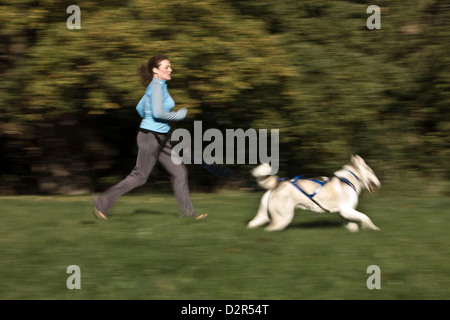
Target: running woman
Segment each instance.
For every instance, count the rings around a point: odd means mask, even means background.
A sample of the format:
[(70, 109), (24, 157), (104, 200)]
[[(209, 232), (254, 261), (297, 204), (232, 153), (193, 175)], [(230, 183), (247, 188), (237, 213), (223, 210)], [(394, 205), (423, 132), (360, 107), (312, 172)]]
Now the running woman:
[(188, 179), (188, 172), (185, 164), (174, 164), (171, 157), (172, 145), (169, 138), (170, 122), (183, 120), (186, 116), (187, 109), (183, 108), (175, 112), (170, 111), (174, 108), (175, 103), (168, 91), (166, 82), (171, 80), (172, 68), (168, 57), (164, 55), (157, 55), (150, 58), (147, 65), (142, 65), (139, 69), (143, 83), (146, 87), (145, 93), (135, 109), (142, 118), (137, 136), (138, 153), (135, 167), (130, 174), (121, 181), (93, 199), (95, 215), (101, 219), (108, 219), (110, 209), (119, 197), (136, 188), (145, 184), (157, 161), (169, 173), (171, 185), (177, 201), (181, 217), (188, 217), (198, 219), (204, 219), (208, 214), (197, 214), (191, 202)]

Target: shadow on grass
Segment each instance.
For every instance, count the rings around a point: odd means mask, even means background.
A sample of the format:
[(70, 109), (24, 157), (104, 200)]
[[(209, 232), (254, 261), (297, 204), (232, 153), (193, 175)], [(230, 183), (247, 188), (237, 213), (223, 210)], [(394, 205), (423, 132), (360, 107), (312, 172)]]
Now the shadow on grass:
[[(306, 229), (335, 228), (339, 228), (343, 226), (343, 222), (338, 220), (328, 220), (320, 219), (322, 220), (309, 221), (292, 223), (285, 228), (288, 229)], [(266, 227), (269, 223), (265, 224), (259, 228), (262, 228)], [(246, 226), (249, 223), (247, 222)]]
[(130, 214), (133, 215), (162, 215), (167, 214), (167, 213), (160, 211), (153, 210), (147, 209), (136, 209)]
[[(137, 209), (132, 212), (128, 214), (129, 213), (115, 213), (109, 216), (107, 220), (114, 219), (125, 219), (135, 215), (150, 215), (161, 216), (166, 214), (168, 213), (160, 211), (145, 209)], [(106, 220), (103, 220), (99, 219), (93, 215), (94, 220), (84, 220), (80, 221), (80, 224), (87, 225), (95, 225), (99, 223), (97, 222), (102, 222)]]
[(327, 220), (322, 219), (314, 221), (301, 222), (293, 223), (288, 226), (288, 228), (308, 229), (323, 228), (338, 228), (342, 227), (343, 223), (342, 221), (336, 220)]

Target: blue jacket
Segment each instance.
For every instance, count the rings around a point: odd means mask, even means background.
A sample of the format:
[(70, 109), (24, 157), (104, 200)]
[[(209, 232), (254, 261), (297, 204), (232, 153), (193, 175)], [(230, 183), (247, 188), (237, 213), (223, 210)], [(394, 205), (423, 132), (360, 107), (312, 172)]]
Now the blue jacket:
[(137, 111), (142, 118), (140, 128), (149, 130), (160, 133), (168, 133), (170, 129), (169, 121), (181, 121), (186, 117), (187, 109), (183, 108), (175, 112), (171, 112), (175, 105), (175, 103), (168, 91), (166, 81), (155, 78), (153, 78), (151, 82), (147, 87), (144, 95), (141, 99), (136, 108)]

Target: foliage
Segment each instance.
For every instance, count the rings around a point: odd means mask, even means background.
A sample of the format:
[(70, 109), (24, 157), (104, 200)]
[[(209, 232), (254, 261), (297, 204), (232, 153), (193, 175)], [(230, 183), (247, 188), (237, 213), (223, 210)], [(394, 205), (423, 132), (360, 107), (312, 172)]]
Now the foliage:
[(136, 68), (154, 54), (169, 54), (175, 73), (169, 89), (178, 106), (189, 107), (189, 121), (179, 125), (191, 129), (193, 120), (202, 120), (205, 128), (280, 128), (280, 156), (285, 173), (321, 173), (335, 169), (348, 159), (350, 153), (359, 153), (387, 177), (406, 170), (448, 176), (450, 83), (448, 27), (450, 19), (449, 7), (444, 0), (405, 1), (401, 2), (378, 1), (381, 11), (381, 30), (368, 30), (366, 25), (368, 1), (281, 1), (257, 0), (152, 1), (136, 0), (121, 2), (84, 1), (77, 4), (81, 7), (81, 30), (68, 30), (66, 4), (49, 0), (39, 1), (23, 0), (4, 2), (0, 6), (0, 69), (3, 76), (0, 82), (0, 136), (2, 188), (6, 191), (65, 193), (86, 191), (95, 187), (99, 174), (122, 175), (131, 170), (135, 154), (134, 137), (139, 120), (133, 108), (144, 92)]

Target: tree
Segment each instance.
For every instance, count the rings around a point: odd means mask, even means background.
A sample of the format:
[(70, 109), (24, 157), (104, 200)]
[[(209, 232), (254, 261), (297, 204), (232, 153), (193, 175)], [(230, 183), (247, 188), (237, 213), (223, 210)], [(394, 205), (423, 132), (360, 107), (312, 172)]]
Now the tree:
[[(1, 103), (6, 107), (0, 122), (7, 126), (15, 125), (17, 135), (2, 131), (9, 141), (14, 140), (19, 142), (12, 158), (20, 153), (24, 163), (38, 180), (41, 191), (66, 193), (88, 188), (92, 185), (92, 170), (97, 170), (96, 160), (104, 168), (112, 167), (111, 159), (118, 151), (108, 151), (111, 145), (120, 143), (112, 139), (106, 146), (99, 129), (110, 129), (107, 134), (116, 139), (126, 136), (131, 142), (130, 135), (122, 134), (132, 127), (135, 135), (137, 117), (134, 109), (144, 91), (137, 75), (137, 67), (153, 54), (168, 53), (175, 68), (176, 79), (171, 85), (171, 92), (178, 104), (190, 108), (190, 115), (199, 115), (218, 124), (244, 124), (263, 106), (249, 103), (255, 99), (263, 101), (265, 88), (279, 84), (280, 78), (289, 77), (292, 73), (280, 59), (284, 54), (276, 39), (261, 27), (262, 23), (239, 15), (238, 11), (224, 2), (210, 1), (191, 3), (186, 1), (152, 2), (135, 0), (122, 7), (116, 5), (93, 2), (81, 4), (82, 25), (80, 30), (68, 30), (65, 23), (66, 10), (52, 1), (41, 1), (38, 6), (33, 1), (4, 7), (5, 16), (14, 16), (19, 12), (36, 15), (37, 24), (27, 20), (23, 26), (9, 25), (11, 39), (18, 33), (26, 32), (35, 36), (26, 40), (26, 49), (20, 58), (5, 66), (8, 77), (1, 84)], [(125, 116), (115, 123), (99, 124), (104, 119), (112, 120), (113, 114)]]
[[(81, 29), (68, 30), (66, 4), (47, 1), (20, 0), (0, 5), (0, 69), (3, 76), (0, 80), (0, 113), (1, 189), (7, 191), (63, 193), (86, 192), (98, 185), (98, 175), (124, 176), (134, 164), (135, 149), (134, 138), (139, 121), (134, 109), (144, 91), (137, 74), (137, 67), (153, 54), (164, 53), (169, 55), (175, 70), (174, 79), (170, 83), (170, 91), (178, 106), (189, 107), (189, 120), (202, 120), (204, 129), (249, 128), (280, 129), (280, 148), (281, 168), (288, 174), (322, 174), (332, 171), (347, 161), (350, 153), (359, 153), (384, 174), (412, 171), (448, 177), (450, 80), (449, 63), (449, 6), (444, 0), (427, 0), (419, 3), (380, 1), (376, 4), (381, 8), (381, 29), (369, 30), (366, 25), (368, 1), (359, 0), (305, 1), (234, 0), (230, 1), (210, 0), (193, 2), (184, 0), (111, 2), (91, 1), (78, 4), (81, 10)], [(178, 125), (191, 128), (189, 121)], [(243, 166), (236, 169), (246, 171), (248, 167)]]

